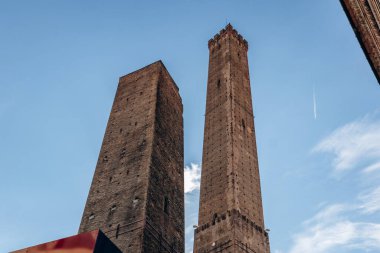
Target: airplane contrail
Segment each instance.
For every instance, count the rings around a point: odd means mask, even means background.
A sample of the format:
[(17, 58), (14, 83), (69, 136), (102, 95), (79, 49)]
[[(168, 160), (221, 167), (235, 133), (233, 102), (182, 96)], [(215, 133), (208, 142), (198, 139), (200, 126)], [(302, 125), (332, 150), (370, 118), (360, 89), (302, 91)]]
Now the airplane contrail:
[(313, 105), (314, 109), (313, 107), (314, 111), (314, 119), (317, 119), (317, 108), (316, 101), (315, 90), (315, 86), (313, 86)]

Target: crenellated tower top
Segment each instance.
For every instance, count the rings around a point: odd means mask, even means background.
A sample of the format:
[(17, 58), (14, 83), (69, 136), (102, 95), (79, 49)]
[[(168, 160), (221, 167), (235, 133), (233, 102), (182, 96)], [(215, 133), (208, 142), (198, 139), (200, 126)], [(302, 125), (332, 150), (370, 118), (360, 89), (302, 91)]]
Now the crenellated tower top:
[(248, 43), (233, 27), (229, 22), (224, 29), (223, 29), (211, 39), (208, 42), (208, 46), (210, 50), (214, 47), (219, 44), (220, 40), (230, 35), (235, 38), (237, 39), (238, 43), (242, 45), (247, 51), (248, 49)]

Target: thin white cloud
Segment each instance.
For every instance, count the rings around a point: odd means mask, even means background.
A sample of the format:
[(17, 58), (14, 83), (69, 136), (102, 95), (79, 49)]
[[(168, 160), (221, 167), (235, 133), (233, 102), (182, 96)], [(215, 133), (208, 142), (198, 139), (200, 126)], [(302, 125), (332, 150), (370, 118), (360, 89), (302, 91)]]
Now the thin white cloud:
[(185, 168), (184, 175), (184, 188), (185, 193), (189, 193), (200, 188), (201, 168), (201, 166), (197, 164), (191, 163), (190, 166), (186, 166)]
[[(357, 174), (361, 171), (362, 179), (365, 179), (367, 189), (362, 190), (357, 197), (348, 203), (327, 205), (323, 204), (320, 206), (321, 210), (312, 217), (304, 222), (302, 230), (293, 236), (293, 244), (288, 252), (291, 253), (302, 253), (306, 252), (315, 253), (325, 253), (346, 252), (354, 249), (363, 252), (380, 252), (380, 221), (372, 219), (380, 212), (380, 187), (376, 181), (369, 181), (369, 177), (373, 177), (374, 172), (380, 171), (380, 120), (375, 118), (376, 114), (367, 116), (338, 128), (314, 147), (313, 151), (329, 153), (333, 155), (333, 171), (340, 172), (351, 170)], [(372, 186), (367, 185), (371, 182)]]
[(337, 223), (331, 226), (316, 225), (305, 232), (295, 237), (295, 244), (290, 252), (293, 253), (309, 252), (318, 253), (324, 253), (329, 251), (340, 245), (346, 245), (355, 234), (355, 230), (351, 223), (345, 222), (340, 222), (342, 223)]
[(380, 170), (380, 162), (376, 162), (378, 163), (370, 164), (372, 165), (368, 166), (365, 168), (363, 170), (364, 173), (370, 173)]
[(374, 189), (367, 193), (362, 194), (359, 196), (359, 200), (363, 203), (360, 206), (361, 211), (366, 214), (371, 214), (380, 211), (380, 186), (378, 186), (378, 187)]
[[(335, 172), (343, 172), (354, 168), (363, 163), (380, 163), (380, 120), (375, 119), (371, 116), (366, 116), (366, 117), (347, 124), (339, 128), (320, 142), (313, 150), (315, 152), (322, 152), (334, 154), (333, 164)], [(372, 171), (378, 168), (377, 165), (372, 165), (376, 167), (367, 167), (367, 171)]]
[(380, 251), (380, 224), (368, 222), (358, 222), (350, 220), (348, 217), (354, 215), (357, 209), (353, 209), (352, 206), (337, 204), (329, 206), (322, 210), (304, 224), (304, 231), (294, 236), (294, 243), (289, 253), (302, 253), (306, 252), (317, 253), (322, 253), (337, 252), (338, 250), (359, 249), (363, 251)]
[(351, 208), (347, 205), (341, 204), (335, 204), (326, 207), (319, 212), (312, 218), (304, 222), (305, 225), (313, 224), (314, 223), (323, 220), (330, 220), (334, 217), (338, 216), (340, 214), (344, 211), (349, 209)]

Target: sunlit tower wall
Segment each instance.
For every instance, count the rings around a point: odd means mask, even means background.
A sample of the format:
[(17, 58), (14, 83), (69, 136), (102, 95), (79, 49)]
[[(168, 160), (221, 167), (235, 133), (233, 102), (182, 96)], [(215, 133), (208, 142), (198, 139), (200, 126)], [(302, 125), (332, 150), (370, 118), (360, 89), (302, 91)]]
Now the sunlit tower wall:
[(359, 42), (374, 73), (376, 77), (379, 84), (380, 84), (380, 0), (340, 0), (340, 1), (347, 16)]
[(120, 78), (119, 83), (107, 126), (89, 194), (80, 226), (79, 232), (83, 232), (100, 229), (125, 253), (160, 253), (164, 252), (177, 253), (184, 253), (184, 204), (183, 117), (183, 108), (178, 88), (162, 62), (158, 61), (141, 69)]
[(231, 252), (269, 253), (270, 249), (268, 236), (264, 223), (260, 181), (255, 132), (247, 54), (248, 48), (248, 42), (229, 24), (209, 41), (209, 63), (203, 153), (198, 226), (195, 230), (194, 253), (217, 252)]

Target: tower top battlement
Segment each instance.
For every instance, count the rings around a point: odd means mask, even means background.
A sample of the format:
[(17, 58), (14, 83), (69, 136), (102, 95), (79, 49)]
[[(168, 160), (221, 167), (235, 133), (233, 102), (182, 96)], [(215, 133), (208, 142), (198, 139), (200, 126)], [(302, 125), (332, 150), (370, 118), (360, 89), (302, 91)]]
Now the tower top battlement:
[(231, 35), (237, 39), (240, 45), (241, 44), (247, 51), (248, 49), (248, 42), (244, 39), (242, 35), (237, 32), (229, 22), (224, 29), (223, 29), (211, 39), (208, 42), (208, 48), (211, 49), (216, 45), (218, 45), (221, 39), (229, 35)]

